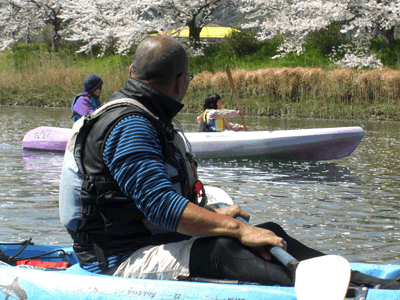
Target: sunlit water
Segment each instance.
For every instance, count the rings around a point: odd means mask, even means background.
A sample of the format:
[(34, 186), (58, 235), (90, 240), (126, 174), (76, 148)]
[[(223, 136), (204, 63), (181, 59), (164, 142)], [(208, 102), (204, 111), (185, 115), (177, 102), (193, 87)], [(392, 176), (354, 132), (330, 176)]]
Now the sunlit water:
[[(330, 254), (339, 254), (354, 262), (371, 262), (400, 264), (400, 223), (399, 219), (400, 181), (400, 161), (399, 157), (400, 143), (399, 123), (362, 122), (368, 132), (355, 152), (348, 157), (333, 161), (309, 162), (258, 160), (199, 160), (199, 176), (205, 184), (223, 187), (239, 205), (249, 213), (253, 224), (265, 221), (274, 221), (279, 223), (292, 235), (309, 245)], [(0, 106), (0, 225), (0, 241), (11, 241), (32, 238), (35, 243), (71, 245), (70, 238), (59, 221), (58, 212), (58, 189), (63, 156), (58, 154), (22, 151), (22, 139), (26, 132), (40, 126), (72, 127), (69, 109), (60, 109)], [(253, 130), (268, 130), (347, 126), (360, 125), (360, 121), (335, 121), (304, 119), (278, 119), (246, 116), (246, 124)], [(195, 116), (187, 114), (177, 117), (188, 131), (198, 131)]]

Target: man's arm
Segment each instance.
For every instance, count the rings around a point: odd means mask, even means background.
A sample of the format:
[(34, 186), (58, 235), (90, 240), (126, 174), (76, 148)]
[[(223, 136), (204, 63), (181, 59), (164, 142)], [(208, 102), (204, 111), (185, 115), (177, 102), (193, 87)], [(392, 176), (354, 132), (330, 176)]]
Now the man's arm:
[(178, 225), (177, 231), (183, 234), (197, 236), (229, 236), (238, 239), (242, 244), (256, 249), (265, 259), (269, 260), (271, 257), (265, 246), (272, 245), (270, 246), (286, 247), (286, 243), (282, 238), (278, 237), (271, 231), (245, 224), (228, 216), (212, 212), (202, 208), (192, 203), (188, 203), (181, 216)]
[(152, 124), (145, 117), (134, 115), (125, 118), (116, 125), (107, 140), (103, 154), (104, 160), (114, 178), (118, 183), (124, 194), (132, 198), (136, 205), (144, 214), (149, 221), (153, 223), (175, 231), (181, 214), (189, 200), (180, 195), (171, 182), (168, 172), (164, 163), (160, 141), (156, 131)]
[(143, 212), (149, 221), (187, 235), (196, 236), (230, 236), (236, 238), (245, 245), (257, 248), (264, 257), (268, 260), (269, 254), (263, 246), (268, 245), (275, 245), (280, 246), (284, 245), (284, 241), (276, 236), (270, 231), (244, 224), (232, 218), (238, 214), (247, 217), (237, 210), (232, 212), (224, 211), (227, 215), (219, 214), (204, 209), (192, 203), (177, 193), (170, 180), (163, 162), (161, 147), (154, 127), (142, 117), (134, 116), (122, 120), (115, 128), (107, 141), (103, 157), (112, 174), (125, 194), (133, 198), (138, 208)]

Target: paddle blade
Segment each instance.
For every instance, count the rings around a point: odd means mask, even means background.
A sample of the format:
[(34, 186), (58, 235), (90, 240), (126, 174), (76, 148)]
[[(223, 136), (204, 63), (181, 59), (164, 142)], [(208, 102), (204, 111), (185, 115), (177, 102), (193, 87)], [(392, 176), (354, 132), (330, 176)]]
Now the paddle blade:
[(210, 204), (215, 204), (219, 203), (220, 205), (219, 206), (220, 208), (233, 205), (233, 201), (231, 197), (222, 189), (217, 187), (208, 186), (204, 186), (206, 194), (208, 199), (207, 204), (212, 205)]
[(322, 299), (327, 300), (342, 300), (345, 298), (349, 284), (351, 271), (348, 261), (343, 257), (335, 255), (328, 255), (306, 260), (300, 262), (296, 270), (295, 279), (295, 291), (298, 300), (318, 300)]

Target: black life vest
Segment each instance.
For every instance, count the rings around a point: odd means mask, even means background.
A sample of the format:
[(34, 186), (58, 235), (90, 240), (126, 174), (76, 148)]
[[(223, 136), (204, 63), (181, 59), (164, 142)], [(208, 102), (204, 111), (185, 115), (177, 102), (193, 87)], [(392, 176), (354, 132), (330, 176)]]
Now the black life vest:
[(119, 252), (135, 250), (148, 245), (158, 245), (187, 239), (189, 237), (176, 233), (153, 236), (143, 221), (145, 217), (142, 212), (138, 210), (133, 200), (122, 192), (103, 160), (103, 152), (107, 138), (116, 124), (125, 117), (132, 115), (140, 115), (150, 121), (157, 131), (162, 147), (164, 162), (172, 166), (178, 170), (178, 176), (171, 178), (173, 183), (180, 183), (182, 195), (191, 201), (197, 204), (197, 197), (194, 191), (193, 183), (189, 183), (190, 173), (187, 162), (189, 158), (177, 148), (174, 140), (178, 134), (171, 124), (166, 124), (146, 110), (135, 105), (135, 99), (124, 99), (134, 103), (125, 103), (122, 98), (109, 103), (115, 102), (120, 104), (112, 106), (105, 105), (92, 114), (85, 117), (83, 124), (80, 128), (75, 140), (74, 155), (83, 183), (81, 189), (82, 211), (83, 215), (78, 225), (77, 232), (68, 230), (74, 240), (74, 249), (81, 263), (92, 260), (96, 258), (100, 263), (100, 268), (104, 271), (108, 270), (105, 257)]

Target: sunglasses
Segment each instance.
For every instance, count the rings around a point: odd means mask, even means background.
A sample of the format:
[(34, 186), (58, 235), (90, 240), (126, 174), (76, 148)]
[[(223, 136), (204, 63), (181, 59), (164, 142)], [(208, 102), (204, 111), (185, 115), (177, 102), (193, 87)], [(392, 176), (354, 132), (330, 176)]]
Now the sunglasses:
[(177, 75), (176, 76), (175, 78), (179, 77), (181, 74), (185, 74), (185, 75), (189, 76), (189, 81), (192, 81), (194, 77), (195, 76), (191, 73), (189, 72), (185, 73), (187, 72), (183, 73), (181, 73)]
[(188, 72), (189, 73), (184, 73), (189, 76), (189, 81), (192, 81), (194, 77), (194, 75), (192, 73)]

